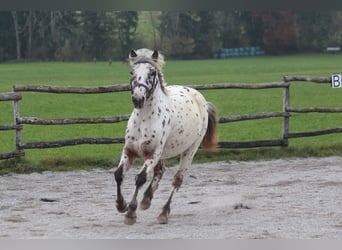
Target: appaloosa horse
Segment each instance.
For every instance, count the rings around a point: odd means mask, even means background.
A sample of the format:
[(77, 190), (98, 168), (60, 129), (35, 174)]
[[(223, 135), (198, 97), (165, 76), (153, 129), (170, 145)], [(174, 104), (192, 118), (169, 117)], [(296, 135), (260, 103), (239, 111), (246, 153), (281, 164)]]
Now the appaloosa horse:
[[(200, 145), (208, 151), (215, 149), (217, 144), (216, 127), (218, 119), (215, 107), (204, 98), (197, 90), (182, 86), (166, 86), (163, 77), (162, 69), (164, 62), (164, 58), (159, 52), (145, 49), (132, 50), (129, 56), (132, 71), (130, 84), (132, 93), (132, 101), (134, 108), (128, 122), (125, 138), (125, 143), (119, 164), (114, 174), (117, 185), (117, 195), (116, 206), (119, 212), (126, 212), (124, 223), (130, 225), (136, 223), (137, 196), (139, 190), (147, 180), (148, 174), (153, 172), (153, 177), (150, 184), (146, 190), (140, 205), (140, 209), (146, 209), (150, 207), (151, 201), (165, 170), (163, 160), (180, 155), (179, 169), (174, 177), (173, 186), (169, 197), (158, 218), (159, 223), (167, 223), (170, 210), (170, 203), (175, 190), (179, 189), (182, 183), (184, 171), (190, 166), (194, 156)], [(125, 173), (137, 158), (143, 159), (144, 163), (139, 173), (136, 177), (136, 186), (131, 202), (127, 205), (121, 191), (121, 186)]]

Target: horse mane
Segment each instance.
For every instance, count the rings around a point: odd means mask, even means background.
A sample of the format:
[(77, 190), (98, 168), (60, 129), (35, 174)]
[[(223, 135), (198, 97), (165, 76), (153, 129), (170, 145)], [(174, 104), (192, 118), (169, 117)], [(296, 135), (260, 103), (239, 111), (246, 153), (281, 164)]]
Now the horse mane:
[(150, 64), (157, 69), (158, 78), (159, 78), (162, 90), (165, 94), (165, 88), (167, 84), (165, 83), (164, 79), (164, 75), (162, 71), (163, 67), (165, 64), (164, 55), (157, 51), (153, 51), (149, 49), (143, 48), (136, 50), (132, 50), (129, 55), (129, 62), (132, 68), (135, 64), (140, 63), (148, 63)]

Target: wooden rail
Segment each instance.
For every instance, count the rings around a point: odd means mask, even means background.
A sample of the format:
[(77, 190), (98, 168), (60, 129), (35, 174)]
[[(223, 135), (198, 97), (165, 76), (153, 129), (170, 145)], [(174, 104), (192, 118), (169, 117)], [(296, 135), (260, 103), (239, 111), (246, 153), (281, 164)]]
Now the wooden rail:
[[(333, 108), (321, 107), (299, 108), (294, 108), (289, 106), (290, 100), (289, 96), (285, 97), (284, 98), (284, 109), (285, 111), (291, 113), (291, 112), (304, 113), (316, 112), (323, 113), (337, 113), (342, 112), (342, 108)], [(324, 135), (336, 133), (342, 133), (342, 127), (339, 128), (333, 128), (329, 129), (305, 132), (289, 133), (288, 131), (282, 135), (284, 139), (294, 138), (307, 137)], [(322, 77), (300, 76), (290, 76), (284, 75), (283, 77), (284, 81), (289, 83), (291, 82), (309, 82), (319, 84), (331, 84), (331, 77)], [(289, 119), (284, 126), (289, 127)], [(287, 94), (289, 95), (289, 89)]]
[(290, 133), (288, 134), (288, 138), (292, 138), (307, 137), (315, 136), (324, 135), (335, 133), (340, 133), (342, 132), (342, 128), (332, 128), (334, 129), (329, 129), (316, 131), (308, 132), (294, 133)]
[(201, 90), (221, 89), (262, 89), (277, 88), (281, 88), (289, 86), (289, 82), (276, 82), (272, 83), (263, 83), (253, 84), (233, 83), (221, 83), (217, 84), (217, 83), (212, 84), (196, 85), (187, 85), (187, 87), (196, 88), (194, 89)]
[(79, 124), (89, 124), (110, 123), (115, 123), (119, 122), (126, 121), (128, 120), (130, 115), (124, 115), (122, 116), (112, 117), (108, 117), (86, 118), (73, 118), (51, 119), (45, 119), (34, 117), (21, 117), (18, 119), (18, 123), (22, 124), (41, 125), (58, 125)]
[(20, 93), (9, 92), (7, 93), (0, 93), (0, 101), (10, 101), (21, 100), (21, 98), (22, 98)]
[(288, 112), (292, 112), (305, 113), (314, 112), (329, 113), (333, 113), (342, 112), (342, 108), (292, 108), (290, 107), (285, 110)]
[(124, 139), (122, 138), (77, 138), (79, 139), (60, 140), (56, 141), (42, 142), (34, 142), (22, 143), (21, 142), (20, 147), (25, 149), (44, 148), (55, 148), (67, 146), (71, 146), (83, 144), (109, 144), (120, 143), (124, 143)]
[(284, 81), (287, 82), (295, 81), (302, 82), (322, 83), (323, 84), (331, 83), (331, 77), (320, 77), (302, 76), (292, 76), (284, 75), (283, 78)]
[(13, 86), (13, 90), (16, 92), (42, 92), (60, 94), (95, 94), (104, 93), (119, 92), (131, 90), (129, 84), (124, 84), (108, 85), (104, 86), (88, 87), (66, 86), (60, 86), (38, 85), (31, 85), (33, 84), (25, 85), (21, 85), (17, 84)]
[[(127, 91), (131, 91), (128, 84), (109, 85), (92, 87), (59, 86), (37, 85), (28, 84), (30, 85), (13, 85), (13, 92), (5, 93), (0, 93), (0, 101), (13, 101), (13, 106), (14, 124), (8, 125), (0, 125), (0, 131), (8, 130), (12, 130), (16, 131), (16, 135), (15, 144), (16, 150), (11, 152), (0, 153), (0, 160), (10, 158), (24, 156), (24, 149), (49, 148), (53, 148), (78, 145), (83, 144), (103, 144), (124, 143), (124, 138), (80, 138), (54, 141), (28, 142), (22, 142), (21, 137), (21, 131), (25, 124), (36, 125), (56, 125), (79, 124), (91, 124), (114, 123), (127, 121), (130, 115), (124, 115), (113, 117), (74, 118), (47, 119), (36, 117), (21, 117), (19, 110), (19, 102), (22, 98), (21, 92), (41, 92), (59, 94), (95, 94)], [(220, 83), (200, 85), (186, 85), (199, 90), (226, 89), (240, 89), (253, 90), (275, 88), (283, 88), (283, 107), (282, 111), (274, 112), (264, 112), (253, 114), (243, 114), (226, 117), (220, 117), (219, 122), (224, 123), (235, 122), (256, 119), (263, 119), (275, 117), (283, 117), (283, 130), (282, 137), (274, 140), (265, 140), (241, 142), (219, 142), (219, 148), (246, 148), (263, 147), (280, 146), (287, 147), (289, 138), (293, 138), (322, 135), (342, 132), (342, 128), (335, 128), (317, 131), (293, 133), (289, 132), (290, 117), (292, 112), (304, 113), (313, 112), (322, 112), (335, 113), (342, 112), (342, 108), (338, 107), (334, 108), (319, 107), (301, 108), (295, 108), (290, 106), (290, 84), (294, 81), (302, 81), (323, 84), (331, 83), (331, 78), (324, 77), (294, 76), (289, 76), (285, 75), (282, 82), (252, 84), (232, 83)]]
[(291, 114), (288, 112), (264, 112), (260, 113), (254, 114), (249, 114), (235, 115), (227, 117), (222, 117), (219, 119), (219, 123), (224, 123), (240, 121), (256, 119), (260, 119), (276, 117), (287, 117)]
[(219, 142), (219, 148), (247, 148), (264, 147), (283, 146), (287, 146), (286, 141), (284, 140), (262, 140), (258, 141), (242, 142)]

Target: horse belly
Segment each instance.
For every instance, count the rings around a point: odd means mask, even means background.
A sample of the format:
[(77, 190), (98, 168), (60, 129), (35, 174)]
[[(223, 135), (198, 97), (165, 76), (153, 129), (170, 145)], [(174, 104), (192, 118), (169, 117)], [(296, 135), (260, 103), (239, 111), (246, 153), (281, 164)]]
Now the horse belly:
[(202, 137), (199, 132), (196, 131), (196, 129), (192, 129), (192, 131), (184, 131), (184, 135), (183, 136), (179, 134), (174, 134), (170, 135), (170, 136), (166, 142), (161, 158), (164, 159), (170, 158), (179, 155), (185, 151), (193, 145), (195, 141), (199, 140), (200, 137)]
[[(162, 154), (162, 158), (168, 158), (176, 156), (187, 150), (189, 148), (195, 143), (201, 142), (205, 134), (207, 128), (208, 118), (206, 107), (206, 102), (202, 95), (195, 90), (188, 88), (192, 91), (188, 95), (186, 89), (179, 94), (179, 92), (172, 97), (172, 93), (170, 96), (173, 109), (172, 125), (173, 125), (167, 140)], [(194, 94), (199, 95), (195, 98)], [(181, 88), (177, 88), (178, 91)]]

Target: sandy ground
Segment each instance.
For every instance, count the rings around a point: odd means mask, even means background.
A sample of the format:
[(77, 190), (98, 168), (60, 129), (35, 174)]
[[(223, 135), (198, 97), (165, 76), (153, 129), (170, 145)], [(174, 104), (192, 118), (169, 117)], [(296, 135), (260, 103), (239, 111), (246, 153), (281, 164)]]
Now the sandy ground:
[[(123, 214), (118, 213), (115, 208), (115, 183), (112, 171), (101, 170), (66, 172), (48, 172), (25, 175), (0, 176), (0, 238), (129, 238), (171, 238), (242, 239), (265, 238), (290, 239), (307, 238), (342, 239), (342, 157), (329, 157), (327, 158), (317, 158), (245, 162), (218, 162), (207, 164), (193, 164), (187, 173), (182, 187), (174, 196), (169, 224), (165, 225), (158, 224), (156, 218), (165, 202), (170, 191), (172, 178), (178, 166), (168, 168), (156, 193), (150, 209), (145, 211), (138, 210), (138, 218), (136, 225), (128, 226), (123, 223)], [(139, 169), (131, 169), (127, 174), (123, 188), (127, 200), (129, 200), (134, 188), (134, 177)], [(141, 197), (144, 190), (141, 190), (139, 197)]]

